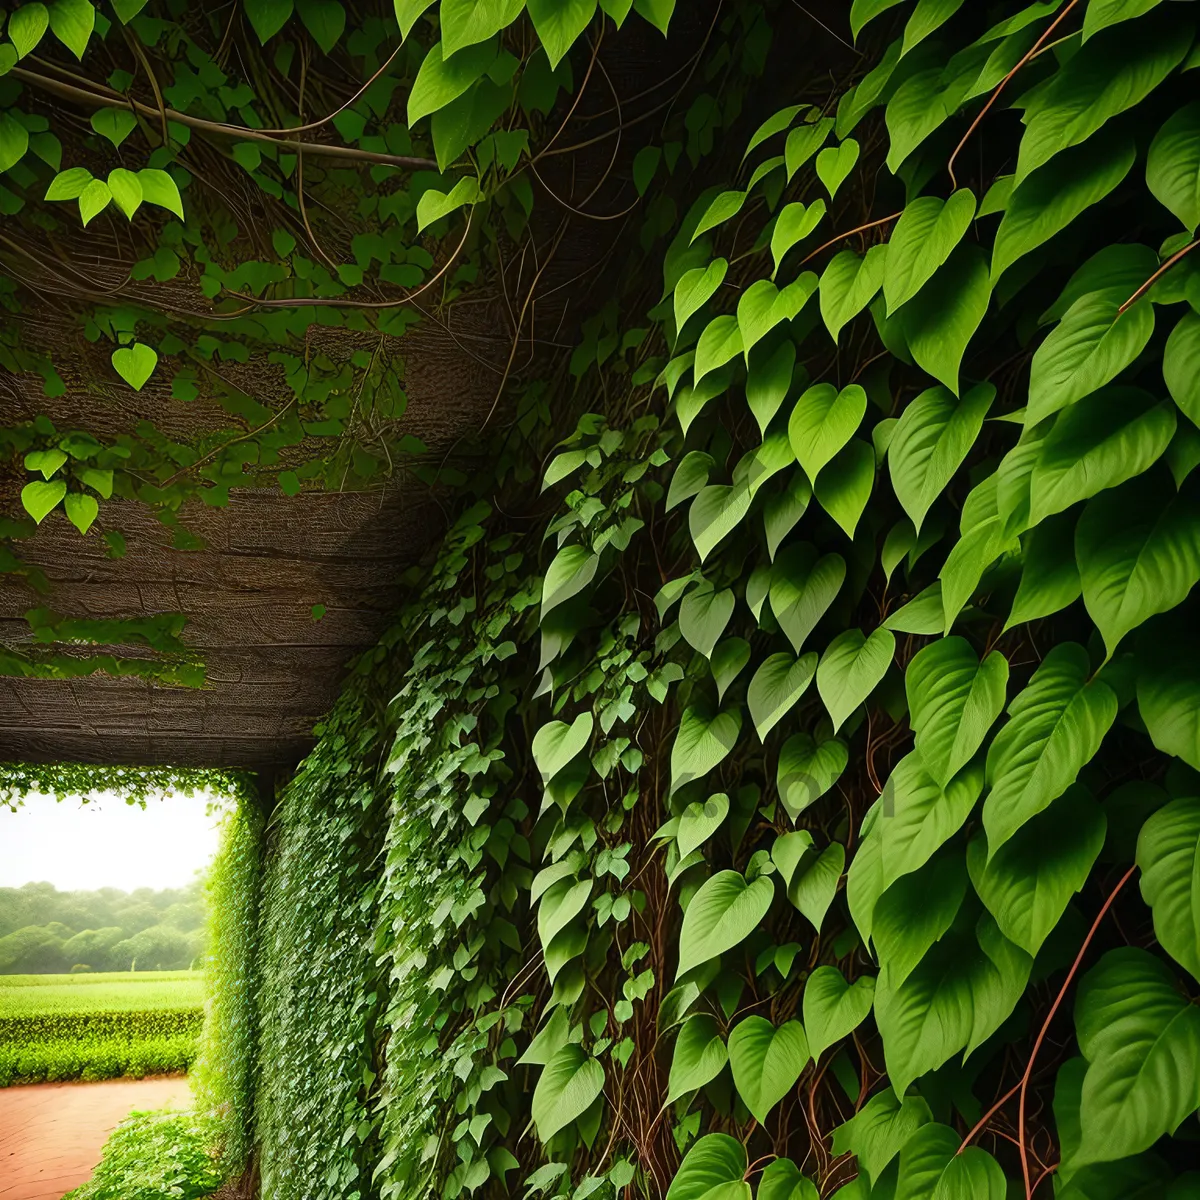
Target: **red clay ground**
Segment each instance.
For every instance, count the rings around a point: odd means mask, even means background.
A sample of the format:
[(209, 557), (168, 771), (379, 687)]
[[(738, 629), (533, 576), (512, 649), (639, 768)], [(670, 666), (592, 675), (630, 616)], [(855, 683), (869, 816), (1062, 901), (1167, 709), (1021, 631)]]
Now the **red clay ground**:
[(170, 1106), (185, 1108), (191, 1104), (190, 1086), (185, 1076), (139, 1080), (113, 1080), (101, 1082), (48, 1084), (0, 1089), (0, 1200), (60, 1200), (65, 1193), (85, 1182), (101, 1155), (101, 1149), (110, 1131), (132, 1110), (150, 1110)]

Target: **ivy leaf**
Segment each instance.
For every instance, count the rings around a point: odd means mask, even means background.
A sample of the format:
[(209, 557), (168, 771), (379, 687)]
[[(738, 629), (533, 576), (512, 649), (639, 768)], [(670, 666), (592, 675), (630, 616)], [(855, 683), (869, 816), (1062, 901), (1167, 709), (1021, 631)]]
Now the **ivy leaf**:
[(1136, 158), (1135, 146), (1127, 137), (1089, 139), (1089, 141), (1060, 154), (1014, 189), (996, 234), (991, 269), (993, 284), (1008, 268), (1071, 224), (1080, 214), (1112, 192), (1127, 175)]
[(799, 1168), (790, 1159), (781, 1157), (773, 1160), (764, 1170), (758, 1185), (757, 1200), (819, 1200), (819, 1194), (814, 1184), (800, 1172)]
[(803, 1019), (812, 1058), (818, 1059), (825, 1050), (847, 1036), (865, 1020), (872, 1007), (876, 982), (873, 976), (862, 976), (850, 985), (836, 966), (819, 966), (807, 979), (803, 999)]
[(98, 515), (99, 506), (94, 496), (84, 493), (68, 493), (64, 500), (64, 508), (68, 518), (81, 534), (86, 534)]
[(804, 105), (791, 105), (776, 112), (766, 119), (758, 128), (752, 136), (742, 157), (743, 163), (753, 151), (770, 138), (788, 128)]
[(489, 3), (477, 3), (473, 0), (442, 0), (438, 16), (445, 55), (452, 55), (462, 48), (487, 40), (516, 20), (525, 8), (523, 0), (495, 0)]
[(95, 216), (99, 215), (108, 205), (112, 198), (109, 187), (102, 181), (94, 179), (82, 189), (78, 199), (79, 208), (82, 224), (86, 227)]
[(744, 1019), (731, 1030), (728, 1041), (729, 1060), (737, 1091), (754, 1117), (763, 1125), (771, 1111), (793, 1088), (811, 1057), (805, 1031), (800, 1023), (792, 1020), (777, 1027), (761, 1016), (751, 1016)]
[(833, 842), (818, 854), (806, 855), (797, 866), (787, 888), (788, 899), (812, 924), (819, 935), (825, 917), (836, 893), (845, 865), (845, 848), (839, 842)]
[(895, 637), (889, 630), (879, 627), (868, 637), (856, 629), (847, 630), (834, 639), (822, 656), (816, 675), (818, 691), (832, 719), (835, 733), (852, 713), (864, 702), (882, 679), (892, 661), (895, 651)]
[(67, 493), (67, 486), (64, 480), (52, 481), (39, 480), (26, 484), (22, 489), (21, 496), (22, 506), (38, 525), (63, 499)]
[(792, 383), (796, 354), (795, 344), (789, 339), (776, 348), (765, 361), (757, 354), (751, 356), (746, 387), (747, 402), (758, 424), (761, 434), (765, 437), (768, 426), (781, 406)]
[(907, 55), (912, 49), (944, 24), (962, 5), (965, 0), (919, 0), (904, 29), (902, 41), (901, 56)]
[(676, 842), (680, 858), (685, 858), (705, 844), (723, 824), (729, 813), (729, 798), (725, 793), (718, 793), (701, 802), (690, 803), (680, 816), (676, 836)]
[[(294, 11), (294, 0), (244, 0), (245, 12), (261, 44), (263, 44), (281, 30)], [(396, 0), (397, 15), (403, 0)], [(426, 5), (433, 0), (426, 0)]]
[(587, 745), (593, 729), (593, 715), (586, 711), (579, 714), (569, 726), (563, 721), (551, 721), (542, 726), (532, 740), (531, 751), (544, 783), (547, 783), (570, 763)]
[(565, 878), (551, 884), (542, 896), (538, 910), (537, 922), (539, 937), (544, 950), (549, 950), (556, 937), (582, 912), (590, 897), (594, 885), (591, 879), (577, 881), (572, 878)]
[(852, 383), (840, 391), (831, 384), (825, 383), (808, 388), (799, 398), (789, 419), (788, 434), (792, 449), (810, 481), (815, 481), (823, 467), (843, 449), (859, 427), (867, 410), (867, 394), (861, 386)]
[[(962, 1051), (967, 1056), (998, 1029), (1011, 1013), (1025, 990), (1033, 959), (1002, 936), (991, 917), (985, 913), (977, 923), (959, 921), (899, 987), (892, 987), (886, 969), (880, 975), (876, 991), (875, 1013), (883, 1044), (887, 1075), (898, 1096), (904, 1096), (914, 1079), (938, 1068)], [(957, 1150), (960, 1140), (956, 1133), (953, 1150)], [(922, 1137), (923, 1130), (915, 1135), (914, 1142)]]
[[(727, 870), (718, 873), (706, 881), (688, 903), (679, 936), (679, 961), (676, 980), (701, 964), (740, 945), (760, 924), (770, 907), (774, 894), (774, 885), (769, 875), (761, 875), (749, 883), (737, 871)], [(733, 1058), (732, 1037), (730, 1051)]]
[(814, 493), (821, 506), (851, 540), (870, 498), (874, 483), (876, 458), (873, 445), (855, 437), (824, 469), (814, 488)]
[(1004, 631), (1058, 612), (1078, 600), (1083, 592), (1074, 552), (1075, 520), (1073, 514), (1065, 513), (1044, 520), (1032, 531), (1024, 550), (1024, 565), (1019, 586)]
[(1125, 635), (1152, 616), (1181, 605), (1200, 578), (1200, 510), (1195, 487), (1186, 484), (1181, 492), (1153, 477), (1144, 477), (1099, 495), (1087, 504), (1076, 528), (1075, 545), (1085, 607), (1102, 635), (1110, 658)]
[(767, 734), (794, 706), (810, 685), (816, 671), (817, 655), (812, 652), (796, 659), (785, 651), (772, 655), (764, 661), (755, 673), (748, 688), (747, 701), (750, 714), (760, 741), (765, 741)]
[(978, 437), (995, 395), (995, 388), (989, 384), (979, 384), (958, 401), (946, 387), (929, 388), (910, 403), (901, 416), (888, 449), (888, 464), (894, 492), (918, 532), (930, 508), (946, 488)]
[(773, 561), (783, 540), (806, 512), (812, 497), (811, 485), (802, 470), (796, 469), (791, 475), (787, 487), (768, 499), (762, 513), (769, 557)]
[(860, 148), (856, 140), (848, 138), (836, 147), (828, 147), (820, 151), (817, 155), (815, 166), (816, 174), (828, 192), (831, 200), (859, 160)]
[(851, 7), (849, 18), (852, 35), (856, 41), (859, 34), (866, 24), (903, 0), (853, 0)]
[(1008, 660), (998, 651), (991, 652), (981, 665), (971, 645), (961, 637), (944, 637), (924, 648), (911, 661), (906, 672), (906, 690), (912, 728), (915, 733), (915, 747), (931, 777), (943, 788), (974, 756), (1004, 707), (1009, 671)]
[(1036, 955), (1061, 918), (1071, 897), (1082, 889), (1105, 841), (1106, 816), (1085, 788), (1076, 784), (1020, 829), (989, 861), (987, 842), (982, 834), (971, 840), (966, 859), (975, 891), (995, 918), (1003, 935), (1031, 955)]
[(890, 1086), (871, 1097), (855, 1116), (833, 1131), (833, 1153), (838, 1156), (851, 1153), (857, 1158), (860, 1172), (873, 1184), (878, 1182), (881, 1174), (920, 1128), (933, 1120), (927, 1102), (917, 1094), (910, 1095), (901, 1102)]
[(50, 480), (68, 459), (68, 455), (62, 450), (58, 448), (28, 452), (24, 457), (23, 464), (26, 470), (40, 472), (45, 480)]
[(774, 267), (772, 278), (776, 276), (785, 257), (790, 250), (814, 231), (827, 212), (824, 200), (819, 199), (808, 205), (798, 202), (789, 203), (781, 211), (773, 228), (770, 246)]
[(90, 171), (81, 167), (75, 167), (58, 173), (51, 182), (44, 198), (50, 201), (63, 201), (77, 199), (93, 178)]
[(49, 16), (45, 4), (36, 2), (23, 5), (9, 16), (7, 33), (19, 57), (23, 58), (33, 51), (40, 42), (49, 25)]
[(707, 587), (693, 589), (682, 601), (679, 620), (680, 631), (687, 642), (706, 658), (711, 658), (715, 646), (724, 631), (733, 612), (735, 602), (732, 590), (728, 588), (716, 593), (709, 584)]
[(882, 288), (889, 315), (915, 296), (949, 257), (962, 239), (975, 215), (976, 201), (970, 189), (959, 189), (945, 202), (935, 197), (922, 197), (907, 205), (890, 237)]
[(1079, 1112), (1081, 1142), (1071, 1161), (1074, 1170), (1092, 1162), (1109, 1162), (1141, 1152), (1178, 1127), (1200, 1104), (1200, 1010), (1179, 992), (1168, 967), (1142, 949), (1127, 947), (1109, 951), (1081, 980), (1075, 1007), (1076, 1031), (1082, 1053), (1089, 1063), (1084, 1079)]
[(820, 279), (819, 290), (821, 315), (835, 343), (842, 328), (868, 305), (878, 291), (882, 283), (887, 251), (886, 243), (871, 247), (861, 260), (853, 250), (843, 250), (828, 264)]
[(124, 24), (129, 24), (141, 11), (145, 6), (148, 0), (113, 0), (113, 8), (119, 20)]
[(723, 315), (714, 318), (704, 329), (697, 344), (693, 373), (697, 385), (708, 374), (742, 353), (744, 348), (737, 317), (733, 315)]
[(119, 375), (135, 390), (140, 391), (155, 369), (158, 359), (157, 351), (147, 345), (138, 343), (131, 346), (119, 348), (111, 354), (112, 365)]
[(724, 279), (728, 268), (728, 261), (719, 257), (704, 268), (696, 267), (684, 273), (674, 287), (673, 308), (677, 333), (683, 330), (689, 318), (701, 308), (717, 291)]
[(49, 25), (55, 35), (78, 59), (82, 59), (95, 24), (96, 11), (90, 0), (55, 0), (49, 7)]
[(817, 559), (815, 549), (807, 543), (801, 543), (786, 549), (773, 566), (770, 578), (770, 603), (775, 617), (798, 655), (812, 631), (838, 595), (845, 578), (846, 568), (844, 560), (834, 553)]
[(677, 1036), (669, 1076), (666, 1104), (670, 1104), (682, 1096), (698, 1090), (718, 1076), (728, 1060), (728, 1053), (713, 1017), (706, 1014), (694, 1014), (684, 1022)]
[(110, 107), (98, 110), (91, 118), (91, 126), (99, 134), (111, 142), (117, 148), (137, 126), (137, 118), (132, 111), (120, 108)]
[(752, 1200), (751, 1185), (743, 1180), (747, 1169), (746, 1150), (740, 1141), (726, 1134), (717, 1133), (704, 1136), (697, 1140), (684, 1157), (668, 1189), (666, 1200)]
[[(940, 582), (935, 582), (890, 615), (884, 622), (884, 627), (893, 631), (923, 635), (942, 634), (946, 621)], [(911, 543), (903, 549), (906, 554), (911, 547)], [(907, 528), (912, 529), (911, 523), (906, 521)]]
[(745, 202), (748, 192), (733, 190), (720, 192), (710, 203), (701, 217), (691, 237), (692, 242), (707, 232), (735, 216), (741, 209)]
[(1174, 20), (1141, 22), (1137, 38), (1109, 37), (1083, 47), (1039, 88), (1026, 106), (1023, 119), (1027, 126), (1019, 149), (1015, 183), (1018, 188), (1029, 174), (1067, 149), (1085, 142), (1113, 117), (1140, 103), (1180, 64), (1190, 48), (1193, 30)]
[(1083, 42), (1101, 30), (1121, 22), (1138, 17), (1156, 7), (1163, 0), (1089, 0), (1083, 26)]
[(1158, 201), (1179, 219), (1187, 232), (1194, 233), (1200, 222), (1200, 102), (1193, 102), (1178, 111), (1161, 126), (1152, 142), (1147, 156), (1146, 171), (1147, 186)]
[(988, 751), (986, 769), (990, 792), (983, 808), (983, 824), (987, 833), (989, 857), (994, 857), (1003, 845), (1028, 821), (1048, 807), (1074, 782), (1080, 770), (1093, 758), (1117, 714), (1118, 700), (1109, 685), (1092, 676), (1086, 650), (1071, 642), (1057, 644), (1045, 658), (1024, 690), (1009, 705), (1010, 720), (998, 733)]
[(116, 168), (109, 172), (107, 183), (112, 198), (130, 221), (143, 201), (142, 187), (137, 175), (123, 168)]
[(710, 667), (717, 686), (718, 702), (720, 702), (730, 684), (738, 677), (749, 661), (751, 653), (749, 643), (739, 637), (730, 637), (719, 643), (710, 657)]
[(1188, 797), (1170, 802), (1147, 819), (1138, 836), (1136, 861), (1141, 871), (1140, 885), (1143, 898), (1152, 910), (1156, 937), (1160, 945), (1200, 982), (1200, 799)]
[(963, 246), (954, 252), (946, 263), (938, 269), (922, 292), (905, 306), (898, 317), (904, 338), (912, 357), (919, 366), (958, 396), (960, 365), (968, 344), (982, 322), (989, 304), (991, 293), (988, 270), (982, 250), (974, 246)]
[(1162, 371), (1169, 391), (1177, 406), (1196, 424), (1200, 424), (1200, 315), (1189, 311), (1177, 323), (1168, 338), (1163, 352)]
[(1060, 323), (1038, 349), (1032, 360), (1026, 426), (1031, 428), (1041, 420), (1107, 385), (1142, 353), (1154, 331), (1154, 306), (1145, 298), (1121, 313), (1120, 309), (1131, 293), (1120, 286), (1084, 295), (1074, 302)]
[(113, 473), (111, 469), (85, 468), (77, 474), (81, 482), (97, 491), (105, 499), (110, 499), (113, 491)]
[(473, 206), (483, 199), (476, 177), (467, 175), (458, 179), (449, 192), (445, 193), (435, 188), (428, 188), (421, 195), (417, 203), (416, 212), (418, 232), (422, 231), (434, 222), (464, 206)]
[[(790, 131), (785, 143), (785, 166), (789, 184), (798, 169), (821, 149), (836, 123), (833, 118), (823, 117), (810, 124), (804, 124)], [(819, 199), (810, 208), (810, 213), (819, 207), (821, 216), (825, 211), (825, 202)]]
[(1039, 325), (1060, 321), (1069, 309), (1085, 295), (1110, 289), (1124, 290), (1126, 299), (1144, 283), (1159, 265), (1158, 255), (1148, 246), (1136, 243), (1119, 243), (1104, 248), (1091, 256), (1072, 275), (1054, 303), (1038, 319)]
[(570, 543), (559, 550), (547, 571), (543, 583), (540, 616), (541, 621), (556, 607), (577, 595), (594, 580), (600, 557), (580, 543)]
[(556, 67), (590, 23), (595, 13), (597, 5), (596, 0), (527, 0), (526, 6), (538, 37), (548, 57), (551, 70)]
[(1180, 758), (1195, 770), (1200, 770), (1200, 647), (1189, 622), (1172, 619), (1157, 622), (1138, 638), (1138, 667), (1137, 694), (1139, 713), (1156, 748), (1163, 752)]
[(708, 717), (695, 707), (689, 707), (684, 711), (671, 754), (671, 794), (687, 783), (704, 777), (728, 755), (736, 743), (741, 727), (741, 709), (735, 708)]
[[(490, 68), (497, 55), (497, 40), (490, 39), (445, 58), (442, 43), (438, 41), (430, 48), (420, 66), (407, 101), (407, 120), (410, 127), (424, 117), (445, 107), (462, 95)], [(595, 0), (591, 0), (594, 9)]]
[(668, 491), (665, 508), (669, 511), (684, 501), (698, 494), (706, 485), (715, 463), (711, 455), (700, 451), (691, 451), (685, 455), (676, 468)]
[(1030, 520), (1033, 524), (1146, 471), (1166, 451), (1177, 426), (1174, 406), (1139, 389), (1112, 385), (1059, 413), (1042, 445), (1030, 478)]
[(689, 509), (689, 531), (701, 562), (705, 561), (716, 545), (732, 532), (748, 512), (752, 497), (748, 480), (736, 485), (711, 485), (703, 488), (693, 501)]
[(603, 1091), (605, 1078), (603, 1065), (577, 1044), (567, 1044), (559, 1049), (542, 1071), (531, 1100), (531, 1114), (540, 1139), (544, 1143), (587, 1111)]
[(345, 28), (346, 14), (343, 5), (337, 0), (295, 0), (302, 22), (324, 53), (329, 54), (340, 39)]
[(142, 189), (143, 201), (164, 208), (173, 213), (183, 221), (184, 211), (178, 187), (173, 179), (164, 169), (145, 168), (136, 172)]
[(938, 1124), (927, 1124), (918, 1129), (901, 1151), (896, 1191), (897, 1198), (935, 1197), (939, 1200), (1006, 1200), (1008, 1185), (1003, 1171), (993, 1157), (978, 1147), (972, 1146), (960, 1151), (961, 1138), (954, 1129)]
[(832, 737), (818, 744), (810, 734), (802, 732), (790, 737), (781, 750), (777, 768), (777, 787), (782, 802), (793, 822), (805, 810), (829, 790), (841, 775), (848, 763), (848, 752), (846, 744)]

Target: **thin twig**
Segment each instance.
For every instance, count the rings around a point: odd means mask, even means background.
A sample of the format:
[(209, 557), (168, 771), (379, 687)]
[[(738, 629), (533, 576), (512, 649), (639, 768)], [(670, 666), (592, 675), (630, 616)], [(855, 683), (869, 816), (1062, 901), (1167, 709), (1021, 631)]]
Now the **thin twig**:
[(1178, 251), (1162, 264), (1119, 308), (1117, 315), (1122, 315), (1146, 293), (1153, 285), (1159, 279), (1177, 262), (1193, 250), (1200, 243), (1200, 239), (1196, 239)]

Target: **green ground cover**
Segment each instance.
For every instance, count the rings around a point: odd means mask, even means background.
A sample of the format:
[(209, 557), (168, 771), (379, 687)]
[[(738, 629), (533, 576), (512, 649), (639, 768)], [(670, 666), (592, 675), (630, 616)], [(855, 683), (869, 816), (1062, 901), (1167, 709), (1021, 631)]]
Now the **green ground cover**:
[(0, 1087), (17, 1083), (177, 1073), (188, 1070), (195, 1058), (198, 1035), (203, 1019), (203, 978), (198, 972), (166, 972), (158, 973), (69, 976), (43, 975), (6, 977), (0, 988)]

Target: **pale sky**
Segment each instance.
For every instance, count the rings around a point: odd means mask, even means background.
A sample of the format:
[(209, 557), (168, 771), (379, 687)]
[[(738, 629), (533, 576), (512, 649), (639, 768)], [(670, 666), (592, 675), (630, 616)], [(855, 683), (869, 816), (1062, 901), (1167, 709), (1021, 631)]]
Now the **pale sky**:
[(94, 793), (86, 806), (76, 797), (57, 801), (52, 797), (30, 794), (16, 813), (0, 806), (0, 886), (20, 886), (28, 882), (49, 881), (61, 891), (113, 887), (128, 891), (141, 887), (161, 889), (185, 886), (209, 863), (217, 848), (219, 814), (206, 815), (209, 797), (203, 794), (148, 800), (145, 810), (108, 793)]

